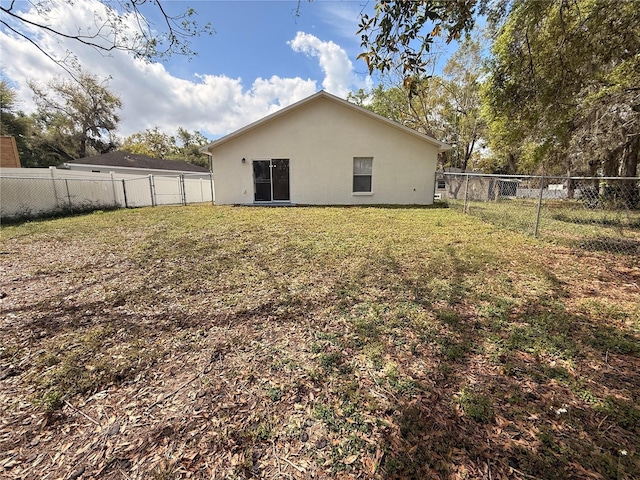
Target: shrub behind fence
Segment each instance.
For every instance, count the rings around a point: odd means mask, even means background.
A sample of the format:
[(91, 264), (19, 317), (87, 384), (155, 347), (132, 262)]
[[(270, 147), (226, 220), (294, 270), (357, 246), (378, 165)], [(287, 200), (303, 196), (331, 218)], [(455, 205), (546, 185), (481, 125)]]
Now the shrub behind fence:
[(629, 255), (640, 255), (640, 178), (611, 177), (607, 178), (595, 177), (506, 176), (438, 172), (436, 178), (436, 196), (447, 201), (453, 207), (498, 225), (548, 239), (557, 242), (590, 250), (610, 252)]
[(145, 176), (120, 175), (97, 173), (61, 171), (53, 169), (3, 169), (0, 173), (0, 218), (4, 220), (11, 219), (25, 219), (64, 213), (76, 213), (100, 209), (137, 207), (163, 205), (214, 202), (213, 181), (211, 175), (189, 174), (170, 176), (151, 175)]

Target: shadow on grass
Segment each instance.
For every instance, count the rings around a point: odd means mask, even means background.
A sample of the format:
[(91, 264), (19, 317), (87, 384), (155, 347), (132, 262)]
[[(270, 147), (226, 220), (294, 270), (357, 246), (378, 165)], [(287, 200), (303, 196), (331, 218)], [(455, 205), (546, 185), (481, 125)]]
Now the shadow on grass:
[[(31, 370), (35, 390), (51, 408), (62, 400), (149, 375), (172, 375), (171, 355), (201, 351), (211, 326), (224, 326), (224, 342), (232, 353), (247, 349), (209, 378), (241, 379), (221, 414), (217, 389), (201, 386), (212, 399), (203, 410), (230, 425), (229, 444), (210, 420), (178, 419), (167, 433), (177, 445), (201, 447), (188, 431), (215, 432), (221, 438), (208, 445), (204, 458), (225, 458), (241, 449), (263, 451), (260, 458), (249, 455), (237, 478), (257, 476), (257, 467), (273, 465), (272, 445), (288, 445), (300, 453), (300, 460), (356, 476), (387, 478), (639, 478), (635, 447), (639, 442), (640, 355), (638, 334), (621, 326), (632, 319), (623, 311), (588, 306), (577, 309), (570, 298), (570, 288), (540, 262), (509, 263), (488, 246), (451, 244), (405, 262), (405, 250), (378, 248), (379, 259), (368, 254), (340, 272), (335, 262), (327, 265), (321, 288), (314, 287), (305, 270), (296, 277), (290, 266), (267, 271), (266, 281), (221, 281), (237, 269), (235, 256), (228, 252), (222, 262), (173, 264), (167, 260), (150, 269), (133, 262), (143, 272), (133, 284), (107, 282), (111, 288), (91, 293), (93, 285), (79, 276), (73, 290), (14, 310), (17, 320), (2, 327), (14, 344), (34, 333), (46, 333), (24, 344), (33, 350), (24, 365)], [(249, 409), (235, 393), (247, 394), (257, 377), (262, 400)], [(317, 427), (324, 437), (311, 441), (304, 429)], [(267, 255), (249, 261), (261, 273)], [(206, 270), (217, 272), (210, 283), (202, 284)], [(286, 432), (278, 426), (294, 421), (300, 426)], [(151, 251), (163, 258), (161, 237)], [(279, 344), (264, 342), (271, 335), (281, 335)], [(298, 280), (303, 288), (289, 289), (291, 279)], [(1, 363), (15, 363), (9, 350)], [(156, 446), (145, 444), (145, 454), (152, 455)], [(359, 465), (366, 455), (378, 463)], [(250, 328), (266, 334), (251, 337)], [(134, 464), (124, 457), (122, 469)], [(297, 328), (279, 330), (283, 323)], [(238, 250), (239, 258), (253, 253)], [(185, 406), (200, 400), (190, 397)]]
[(640, 229), (640, 219), (627, 220), (620, 215), (618, 218), (591, 218), (585, 217), (581, 218), (576, 216), (572, 217), (565, 214), (556, 214), (552, 216), (553, 219), (567, 223), (572, 223), (582, 225), (598, 225), (610, 227), (616, 227), (632, 229)]
[(579, 247), (586, 250), (596, 252), (605, 252), (631, 256), (634, 257), (640, 256), (640, 241), (635, 239), (610, 237), (598, 237), (575, 242)]
[(454, 331), (459, 343), (473, 346), (461, 355), (446, 355), (446, 351), (440, 351), (438, 371), (428, 388), (412, 396), (399, 397), (383, 441), (385, 452), (381, 467), (384, 479), (417, 478), (579, 478), (590, 476), (611, 479), (639, 478), (638, 464), (625, 453), (640, 441), (640, 411), (637, 402), (640, 397), (640, 336), (614, 327), (594, 311), (581, 315), (568, 312), (561, 300), (566, 295), (559, 283), (551, 295), (530, 300), (523, 305), (505, 311), (496, 298), (493, 316), (473, 317), (455, 314), (457, 307), (452, 305), (448, 315), (435, 315), (447, 331)]
[(297, 204), (239, 204), (233, 206), (242, 208), (246, 207), (267, 208), (275, 207), (294, 208), (325, 209), (354, 209), (359, 210), (372, 208), (388, 210), (419, 210), (440, 209), (449, 208), (448, 202), (443, 200), (437, 200), (432, 204), (403, 204), (399, 205), (393, 204), (367, 204), (353, 205), (349, 204), (325, 205)]
[(39, 213), (35, 214), (27, 213), (17, 215), (6, 218), (2, 218), (0, 222), (1, 226), (17, 226), (29, 223), (43, 222), (61, 218), (77, 217), (99, 212), (120, 210), (123, 207), (107, 205), (105, 206), (95, 205), (97, 206), (90, 205), (88, 206), (70, 209), (66, 208), (52, 211)]

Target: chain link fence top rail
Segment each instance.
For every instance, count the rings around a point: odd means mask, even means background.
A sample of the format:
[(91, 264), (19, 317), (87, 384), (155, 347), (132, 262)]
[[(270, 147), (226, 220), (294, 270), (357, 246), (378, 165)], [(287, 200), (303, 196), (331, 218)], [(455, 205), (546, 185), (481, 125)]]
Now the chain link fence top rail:
[(492, 175), (449, 173), (437, 172), (436, 177), (436, 197), (448, 202), (450, 206), (505, 228), (529, 234), (559, 243), (588, 250), (609, 252), (640, 257), (640, 178), (618, 177), (571, 177)]

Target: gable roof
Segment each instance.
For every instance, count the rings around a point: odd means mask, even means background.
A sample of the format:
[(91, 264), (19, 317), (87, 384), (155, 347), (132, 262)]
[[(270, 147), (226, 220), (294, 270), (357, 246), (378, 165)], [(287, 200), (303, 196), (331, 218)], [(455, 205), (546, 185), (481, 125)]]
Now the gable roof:
[(428, 143), (437, 147), (439, 152), (450, 150), (452, 147), (432, 137), (419, 132), (366, 109), (321, 90), (316, 93), (248, 125), (216, 140), (200, 149), (203, 153), (210, 153), (211, 148), (217, 147), (258, 127), (263, 124), (281, 116), (285, 115), (289, 112), (318, 99), (323, 98), (335, 102), (376, 120), (414, 136)]
[(178, 171), (205, 173), (209, 173), (209, 169), (180, 160), (171, 160), (154, 158), (146, 155), (134, 154), (123, 151), (113, 151), (104, 154), (73, 160), (65, 163), (70, 164), (94, 166), (100, 166), (144, 169)]

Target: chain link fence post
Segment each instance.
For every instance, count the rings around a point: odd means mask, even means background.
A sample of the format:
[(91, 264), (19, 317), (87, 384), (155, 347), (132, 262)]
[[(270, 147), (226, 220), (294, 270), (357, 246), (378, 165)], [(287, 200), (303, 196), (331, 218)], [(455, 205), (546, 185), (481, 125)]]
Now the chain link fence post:
[(155, 198), (154, 185), (153, 176), (151, 173), (149, 176), (149, 184), (150, 192), (151, 206), (157, 206), (157, 203)]
[(508, 230), (524, 233), (573, 248), (589, 251), (640, 257), (640, 177), (584, 177), (508, 175), (443, 172), (444, 185), (438, 186), (436, 181), (436, 192), (446, 198), (449, 205), (465, 213)]
[(68, 202), (68, 207), (70, 212), (73, 212), (73, 207), (70, 192), (69, 186), (68, 179), (65, 179), (65, 185)]
[(468, 191), (469, 179), (469, 175), (470, 174), (466, 173), (465, 190), (464, 196), (463, 213), (468, 213), (467, 209)]
[(215, 205), (214, 190), (213, 174), (211, 173), (209, 174), (210, 180), (211, 197), (211, 201), (212, 205)]
[(540, 217), (542, 204), (544, 185), (544, 181), (545, 177), (543, 175), (540, 179), (539, 191), (537, 207), (536, 212), (536, 216), (534, 228), (534, 237), (538, 237), (539, 226), (540, 222)]
[(126, 180), (122, 178), (123, 193), (125, 205), (125, 208), (128, 208), (128, 203), (126, 187)]

